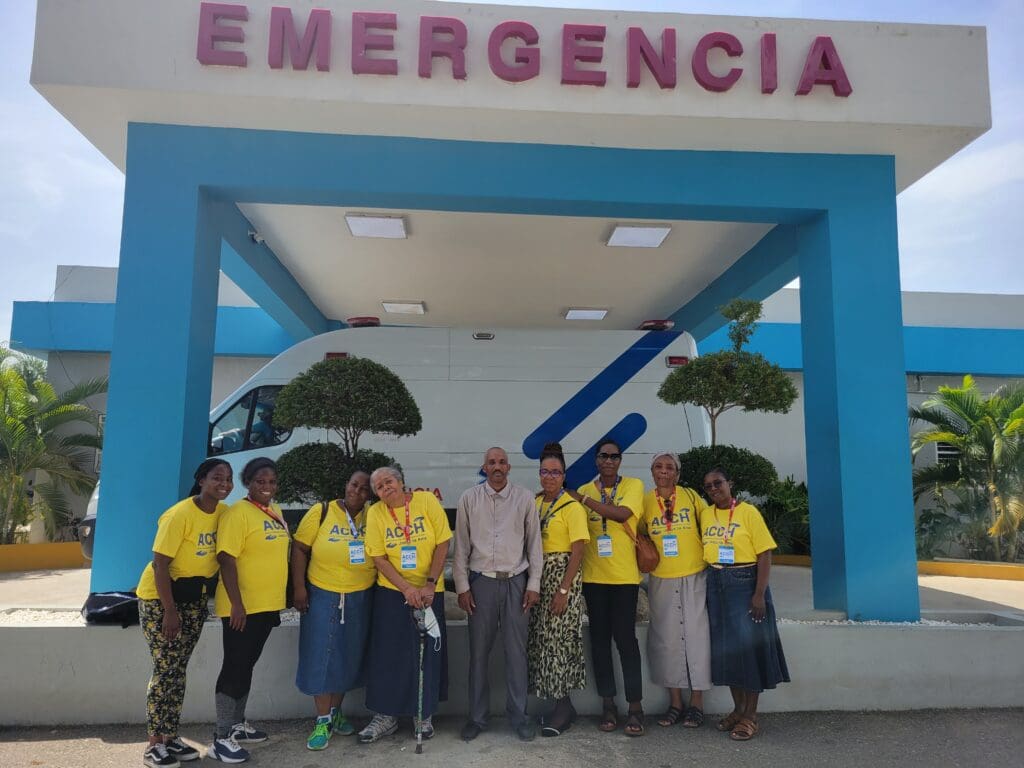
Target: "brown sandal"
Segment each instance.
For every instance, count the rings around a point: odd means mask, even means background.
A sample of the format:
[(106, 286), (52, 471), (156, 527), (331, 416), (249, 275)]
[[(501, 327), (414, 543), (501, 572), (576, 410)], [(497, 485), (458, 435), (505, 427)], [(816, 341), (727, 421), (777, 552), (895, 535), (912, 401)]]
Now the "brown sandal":
[(645, 734), (644, 715), (643, 710), (628, 710), (624, 732), (627, 736), (634, 737), (642, 736)]
[(670, 706), (666, 712), (657, 721), (658, 725), (662, 727), (670, 727), (677, 724), (683, 716), (683, 710), (674, 706)]
[(741, 716), (734, 712), (732, 712), (718, 721), (716, 729), (721, 732), (731, 732), (737, 723), (741, 720)]
[(753, 738), (757, 734), (759, 729), (756, 722), (748, 718), (741, 718), (733, 728), (730, 734), (730, 738), (735, 741), (747, 741)]
[(598, 729), (603, 732), (612, 732), (618, 729), (619, 723), (617, 709), (612, 705), (605, 705), (602, 714), (601, 719), (598, 725)]

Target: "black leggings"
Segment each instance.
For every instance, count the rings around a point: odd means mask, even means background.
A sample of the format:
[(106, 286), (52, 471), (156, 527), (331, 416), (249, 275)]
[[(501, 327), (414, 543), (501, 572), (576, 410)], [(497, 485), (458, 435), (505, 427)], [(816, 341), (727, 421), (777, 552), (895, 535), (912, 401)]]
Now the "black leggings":
[(216, 683), (215, 692), (225, 694), (235, 699), (241, 699), (248, 695), (251, 685), (253, 670), (261, 654), (272, 629), (280, 624), (280, 615), (278, 611), (248, 614), (244, 630), (240, 632), (232, 629), (227, 618), (222, 618), (223, 630), (223, 658), (221, 670)]
[(611, 653), (611, 642), (614, 637), (622, 669), (626, 700), (630, 703), (639, 703), (642, 699), (642, 684), (641, 657), (635, 629), (635, 620), (639, 585), (619, 585), (583, 583), (583, 593), (587, 607), (594, 673), (599, 696), (614, 697), (617, 693)]

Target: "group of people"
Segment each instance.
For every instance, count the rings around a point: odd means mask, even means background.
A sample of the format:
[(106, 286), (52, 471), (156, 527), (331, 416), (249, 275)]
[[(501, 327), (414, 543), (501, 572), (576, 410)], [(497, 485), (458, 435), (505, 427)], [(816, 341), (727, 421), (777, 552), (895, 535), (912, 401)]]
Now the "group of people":
[[(469, 628), (469, 717), (460, 735), (469, 742), (488, 727), (488, 665), (495, 640), (501, 634), (506, 668), (506, 714), (517, 737), (532, 741), (538, 728), (526, 712), (528, 693), (549, 701), (540, 723), (541, 736), (560, 736), (577, 720), (570, 693), (587, 685), (582, 628), (585, 603), (596, 687), (602, 701), (599, 730), (641, 737), (645, 732), (641, 659), (635, 621), (641, 575), (636, 552), (637, 536), (648, 535), (660, 555), (648, 581), (650, 620), (647, 653), (653, 682), (668, 689), (670, 702), (658, 725), (699, 727), (704, 721), (703, 693), (714, 685), (730, 686), (735, 708), (717, 724), (739, 742), (756, 736), (758, 694), (789, 679), (768, 585), (773, 540), (757, 509), (735, 499), (726, 471), (713, 467), (703, 479), (709, 506), (697, 491), (679, 486), (679, 459), (668, 451), (652, 457), (653, 490), (645, 492), (642, 480), (619, 475), (623, 450), (610, 438), (597, 447), (597, 479), (577, 489), (565, 488), (566, 462), (559, 444), (546, 445), (539, 462), (539, 494), (509, 481), (509, 459), (503, 448), (488, 449), (481, 467), (486, 480), (463, 493), (458, 503), (454, 536), (443, 508), (432, 493), (407, 490), (401, 471), (393, 466), (351, 475), (343, 498), (312, 506), (291, 536), (276, 502), (277, 467), (269, 458), (253, 459), (240, 474), (248, 495), (229, 507), (224, 502), (234, 488), (231, 467), (212, 457), (197, 468), (192, 493), (160, 516), (152, 556), (137, 587), (142, 628), (154, 662), (147, 694), (147, 766), (172, 768), (201, 754), (178, 737), (187, 663), (207, 617), (206, 583), (220, 571), (213, 607), (223, 626), (223, 661), (215, 688), (216, 728), (207, 756), (228, 763), (246, 762), (249, 745), (269, 738), (244, 716), (253, 670), (288, 598), (301, 615), (296, 686), (312, 698), (317, 716), (306, 747), (324, 750), (334, 734), (357, 734), (341, 709), (346, 692), (365, 687), (365, 705), (374, 715), (356, 737), (370, 744), (398, 731), (400, 717), (410, 717), (419, 740), (433, 737), (432, 717), (449, 688), (443, 569), (451, 543), (453, 582)], [(618, 712), (612, 650), (613, 639), (622, 670), (627, 712)]]

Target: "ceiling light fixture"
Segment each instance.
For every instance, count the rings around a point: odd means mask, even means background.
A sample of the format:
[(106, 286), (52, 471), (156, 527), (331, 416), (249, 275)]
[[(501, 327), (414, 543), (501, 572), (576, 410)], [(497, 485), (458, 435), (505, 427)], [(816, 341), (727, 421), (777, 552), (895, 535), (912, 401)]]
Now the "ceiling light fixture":
[(385, 312), (395, 314), (424, 315), (426, 310), (424, 302), (382, 301), (382, 305)]
[(345, 218), (352, 236), (357, 237), (395, 239), (406, 239), (407, 235), (404, 216), (384, 216), (353, 214), (346, 214)]
[(660, 247), (671, 231), (671, 226), (632, 226), (616, 225), (606, 244), (610, 247), (623, 247), (656, 248)]
[(603, 320), (608, 313), (608, 309), (578, 308), (569, 308), (565, 315), (565, 320)]

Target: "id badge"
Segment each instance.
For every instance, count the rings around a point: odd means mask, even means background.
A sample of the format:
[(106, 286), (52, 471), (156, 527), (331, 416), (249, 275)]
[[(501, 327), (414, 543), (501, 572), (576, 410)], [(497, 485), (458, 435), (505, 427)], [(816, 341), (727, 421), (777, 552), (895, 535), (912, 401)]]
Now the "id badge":
[(409, 545), (401, 547), (401, 570), (415, 570), (417, 566), (417, 551), (415, 546)]
[(662, 537), (662, 554), (666, 557), (677, 557), (679, 553), (678, 542), (678, 537), (674, 534), (667, 534)]
[(338, 609), (339, 615), (339, 620), (340, 624), (345, 625), (345, 595), (343, 592), (339, 597)]
[(597, 544), (597, 552), (599, 557), (604, 558), (612, 557), (612, 540), (610, 536), (606, 534), (598, 536), (596, 540)]
[(350, 541), (348, 547), (350, 564), (355, 565), (360, 565), (365, 564), (365, 548), (363, 542), (359, 541)]
[(719, 545), (718, 550), (718, 564), (731, 565), (735, 563), (735, 551), (733, 546), (729, 545)]

